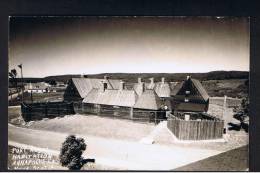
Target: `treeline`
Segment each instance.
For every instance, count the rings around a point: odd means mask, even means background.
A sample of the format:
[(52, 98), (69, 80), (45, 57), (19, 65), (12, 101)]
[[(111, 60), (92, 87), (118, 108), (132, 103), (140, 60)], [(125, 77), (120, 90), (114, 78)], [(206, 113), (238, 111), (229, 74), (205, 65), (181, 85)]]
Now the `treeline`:
[[(143, 78), (143, 80), (148, 82), (149, 78), (153, 77), (155, 81), (160, 81), (162, 77), (165, 77), (166, 82), (167, 81), (181, 81), (185, 79), (187, 75), (202, 81), (209, 80), (214, 80), (235, 79), (248, 79), (249, 77), (249, 72), (245, 71), (211, 71), (213, 72), (203, 73), (106, 73), (96, 74), (84, 75), (85, 77), (94, 78), (103, 78), (105, 75), (112, 79), (120, 79), (125, 81), (126, 82), (137, 82), (137, 78), (139, 77)], [(82, 76), (78, 74), (74, 74), (76, 75), (68, 75), (50, 76), (43, 78), (24, 78), (24, 82), (49, 82), (54, 80), (55, 81), (65, 82), (72, 78), (76, 78)], [(21, 78), (17, 78), (17, 82), (21, 82)], [(12, 82), (12, 79), (9, 79), (10, 82)]]
[(137, 78), (140, 77), (145, 81), (148, 82), (149, 78), (153, 77), (155, 81), (160, 81), (162, 77), (165, 77), (165, 80), (175, 82), (185, 80), (188, 75), (192, 77), (202, 81), (209, 80), (216, 80), (235, 79), (248, 79), (249, 77), (249, 72), (241, 71), (212, 71), (214, 72), (204, 73), (111, 73), (107, 73), (92, 75), (86, 75), (86, 77), (93, 78), (103, 78), (104, 75), (108, 76), (112, 79), (121, 79), (127, 82), (137, 82)]

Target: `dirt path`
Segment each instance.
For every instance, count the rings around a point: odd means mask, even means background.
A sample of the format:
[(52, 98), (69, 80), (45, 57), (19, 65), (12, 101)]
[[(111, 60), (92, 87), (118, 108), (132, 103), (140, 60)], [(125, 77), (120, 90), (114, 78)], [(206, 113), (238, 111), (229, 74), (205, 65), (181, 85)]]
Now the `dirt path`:
[[(219, 151), (210, 150), (202, 149), (196, 149), (177, 147), (174, 146), (170, 147), (158, 145), (148, 145), (137, 142), (133, 142), (127, 141), (107, 139), (98, 137), (90, 136), (75, 135), (82, 137), (86, 140), (87, 145), (87, 149), (84, 155), (89, 158), (95, 158), (97, 163), (105, 164), (111, 167), (116, 167), (121, 169), (136, 170), (168, 170), (183, 166), (193, 162), (201, 160), (220, 153)], [(9, 141), (17, 143), (31, 146), (59, 151), (61, 144), (64, 140), (67, 134), (48, 131), (27, 129), (9, 125), (8, 133)]]

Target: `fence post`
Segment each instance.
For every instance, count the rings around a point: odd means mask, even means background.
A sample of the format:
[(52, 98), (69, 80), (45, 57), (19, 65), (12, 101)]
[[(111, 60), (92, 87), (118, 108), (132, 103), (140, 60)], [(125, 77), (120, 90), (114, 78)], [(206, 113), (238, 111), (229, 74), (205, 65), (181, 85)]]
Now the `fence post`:
[(47, 103), (45, 103), (45, 117), (48, 117), (48, 114)]
[(130, 119), (133, 119), (133, 107), (131, 107), (130, 110)]
[(58, 113), (58, 116), (60, 116), (60, 104), (58, 102), (57, 106), (58, 110), (57, 109)]

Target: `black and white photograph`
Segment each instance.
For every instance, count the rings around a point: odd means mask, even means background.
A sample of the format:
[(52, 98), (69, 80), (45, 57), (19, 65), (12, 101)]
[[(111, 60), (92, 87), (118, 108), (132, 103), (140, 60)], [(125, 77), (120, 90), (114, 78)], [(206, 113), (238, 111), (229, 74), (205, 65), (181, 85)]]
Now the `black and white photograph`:
[(8, 170), (56, 170), (147, 171), (249, 171), (249, 104), (250, 30), (250, 17), (212, 16), (75, 16), (10, 16), (9, 20), (8, 85)]

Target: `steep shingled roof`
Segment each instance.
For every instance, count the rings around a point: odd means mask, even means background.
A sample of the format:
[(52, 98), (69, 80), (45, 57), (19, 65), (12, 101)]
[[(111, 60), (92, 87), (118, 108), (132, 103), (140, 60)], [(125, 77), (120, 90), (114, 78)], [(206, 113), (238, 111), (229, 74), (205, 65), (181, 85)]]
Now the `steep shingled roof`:
[[(191, 81), (193, 84), (197, 89), (200, 94), (205, 101), (207, 101), (209, 98), (209, 96), (207, 92), (204, 88), (200, 82), (200, 81), (191, 78)], [(178, 83), (174, 88), (171, 93), (172, 96), (174, 96), (178, 94), (178, 93), (181, 89), (186, 81), (181, 81), (183, 82)]]
[[(102, 87), (102, 83), (101, 82), (105, 80), (103, 79), (85, 78), (72, 78), (72, 82), (73, 82), (81, 97), (82, 98), (86, 97), (89, 92), (94, 88), (98, 88), (97, 89)], [(108, 79), (107, 81), (108, 85), (108, 89), (119, 89), (120, 81), (121, 80)]]
[[(145, 89), (151, 90), (155, 90), (156, 94), (160, 97), (170, 97), (171, 89), (169, 83), (165, 82), (164, 83), (160, 82), (155, 82), (157, 83), (144, 83), (145, 87)], [(136, 92), (139, 96), (142, 94), (142, 84), (138, 83), (135, 83), (133, 87)]]
[(176, 84), (172, 91), (171, 90), (171, 95), (174, 96), (177, 94), (182, 87), (184, 83), (183, 81), (181, 82)]
[(199, 81), (195, 79), (191, 79), (191, 80), (195, 86), (198, 90), (201, 95), (205, 101), (209, 99), (209, 96), (207, 92), (204, 88), (200, 82), (201, 81)]
[(170, 97), (170, 91), (171, 93), (170, 85), (168, 83), (164, 82), (165, 83), (159, 82), (157, 83), (156, 83), (155, 87), (155, 91), (158, 96), (161, 97)]
[(93, 88), (85, 98), (83, 101), (85, 103), (99, 104), (108, 105), (120, 106), (129, 107), (133, 107), (136, 102), (137, 98), (137, 94), (132, 90), (112, 90), (108, 89), (103, 92), (102, 93), (99, 89)]
[(157, 110), (160, 109), (162, 103), (160, 99), (157, 94), (156, 94), (154, 90), (145, 90), (139, 97), (135, 105), (134, 104), (134, 108), (145, 109), (153, 110)]

